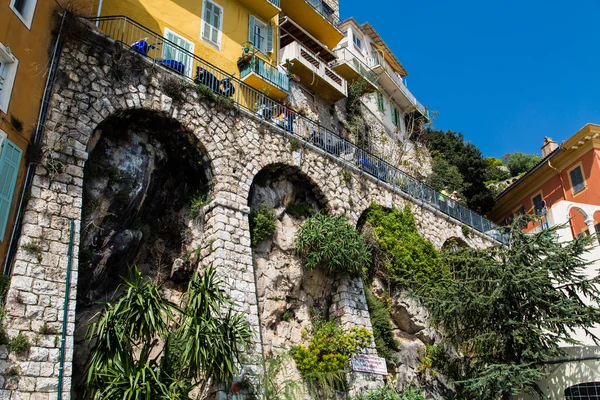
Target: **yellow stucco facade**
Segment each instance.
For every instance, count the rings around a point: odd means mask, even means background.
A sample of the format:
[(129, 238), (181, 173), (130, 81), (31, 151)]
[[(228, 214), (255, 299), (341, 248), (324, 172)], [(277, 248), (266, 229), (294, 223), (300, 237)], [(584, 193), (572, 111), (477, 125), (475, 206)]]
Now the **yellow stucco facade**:
[[(128, 17), (152, 31), (165, 36), (165, 29), (171, 30), (185, 39), (193, 43), (195, 55), (212, 64), (232, 75), (239, 77), (237, 62), (242, 54), (242, 47), (244, 43), (249, 41), (249, 23), (251, 15), (266, 25), (274, 27), (273, 52), (256, 52), (259, 57), (275, 68), (277, 67), (278, 33), (277, 27), (279, 9), (266, 0), (210, 0), (223, 8), (223, 16), (220, 43), (217, 47), (202, 38), (202, 23), (206, 5), (206, 0), (103, 0), (100, 15), (105, 16), (123, 15)], [(95, 7), (98, 8), (98, 0), (96, 0)], [(270, 19), (265, 18), (270, 15)]]

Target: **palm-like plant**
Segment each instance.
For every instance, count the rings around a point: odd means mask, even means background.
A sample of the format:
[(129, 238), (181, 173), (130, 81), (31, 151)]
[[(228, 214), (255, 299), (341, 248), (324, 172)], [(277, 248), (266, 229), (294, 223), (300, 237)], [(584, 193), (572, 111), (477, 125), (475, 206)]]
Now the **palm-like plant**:
[(88, 328), (87, 339), (94, 342), (88, 366), (87, 386), (94, 399), (184, 399), (191, 390), (200, 385), (204, 389), (209, 382), (224, 382), (233, 378), (237, 371), (240, 354), (252, 338), (252, 332), (244, 314), (233, 310), (234, 305), (221, 288), (221, 283), (214, 269), (209, 268), (203, 274), (195, 273), (191, 278), (184, 301), (185, 307), (180, 308), (160, 295), (161, 287), (144, 278), (135, 266), (128, 279), (124, 280), (124, 290), (114, 303), (107, 303), (96, 322)]

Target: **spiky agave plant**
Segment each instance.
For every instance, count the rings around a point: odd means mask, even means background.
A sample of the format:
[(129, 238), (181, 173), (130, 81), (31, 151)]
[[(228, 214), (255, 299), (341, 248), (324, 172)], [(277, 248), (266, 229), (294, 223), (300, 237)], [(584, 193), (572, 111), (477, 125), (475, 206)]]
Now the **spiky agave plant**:
[[(244, 314), (233, 310), (234, 305), (221, 288), (221, 283), (214, 269), (208, 268), (203, 274), (195, 273), (190, 280), (184, 308), (180, 308), (162, 296), (160, 286), (143, 277), (138, 268), (132, 267), (129, 279), (124, 280), (122, 294), (112, 303), (108, 303), (95, 322), (88, 328), (87, 339), (94, 343), (89, 361), (86, 385), (93, 399), (167, 399), (171, 400), (187, 398), (187, 394), (197, 386), (205, 386), (209, 381), (220, 382), (230, 380), (237, 372), (240, 353), (252, 338), (252, 332)], [(164, 343), (161, 351), (157, 349)]]

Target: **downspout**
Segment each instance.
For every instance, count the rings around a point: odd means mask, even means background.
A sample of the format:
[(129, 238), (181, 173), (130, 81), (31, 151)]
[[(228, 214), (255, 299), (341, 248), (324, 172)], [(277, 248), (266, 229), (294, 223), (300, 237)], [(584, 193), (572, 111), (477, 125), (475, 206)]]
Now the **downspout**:
[[(101, 17), (101, 13), (103, 4), (103, 0), (99, 0), (99, 2), (97, 14), (97, 18), (99, 18)], [(99, 25), (99, 19), (97, 19), (96, 24), (97, 28)]]
[(57, 399), (62, 400), (64, 373), (64, 367), (66, 343), (66, 338), (68, 322), (69, 306), (71, 279), (71, 273), (73, 253), (74, 220), (72, 217), (70, 227), (70, 235), (68, 251), (68, 256), (66, 276), (66, 282), (65, 295), (63, 307), (63, 314), (62, 329), (59, 365), (58, 388)]

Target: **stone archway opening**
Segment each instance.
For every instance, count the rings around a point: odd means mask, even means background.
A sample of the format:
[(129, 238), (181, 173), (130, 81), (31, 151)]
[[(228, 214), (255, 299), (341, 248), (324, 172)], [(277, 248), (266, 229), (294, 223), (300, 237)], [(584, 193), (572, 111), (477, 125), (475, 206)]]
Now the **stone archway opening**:
[(295, 235), (302, 223), (310, 214), (327, 209), (327, 200), (318, 186), (305, 174), (299, 168), (282, 164), (271, 164), (263, 169), (255, 176), (249, 192), (248, 204), (251, 210), (251, 231), (253, 217), (263, 209), (272, 210), (275, 225), (274, 234), (259, 243), (254, 243), (253, 256), (257, 286), (259, 313), (263, 346), (266, 352), (287, 351), (292, 344), (303, 343), (302, 330), (310, 326), (312, 319), (316, 317), (327, 319), (332, 301), (332, 289), (334, 278), (319, 269), (311, 271), (305, 269), (295, 251)]
[(575, 206), (570, 208), (569, 213), (569, 221), (572, 233), (574, 238), (578, 237), (582, 235), (588, 236), (593, 232), (590, 232), (588, 227), (586, 223), (588, 216), (583, 210)]
[(199, 262), (203, 230), (202, 206), (208, 203), (211, 178), (210, 161), (201, 143), (176, 120), (157, 112), (145, 110), (119, 112), (99, 124), (88, 143), (88, 157), (84, 170), (83, 198), (79, 255), (79, 269), (73, 376), (75, 393), (80, 391), (90, 346), (85, 337), (86, 327), (102, 306), (97, 303), (111, 299), (131, 266), (136, 265), (144, 275), (163, 285), (163, 295), (178, 304), (188, 278)]

